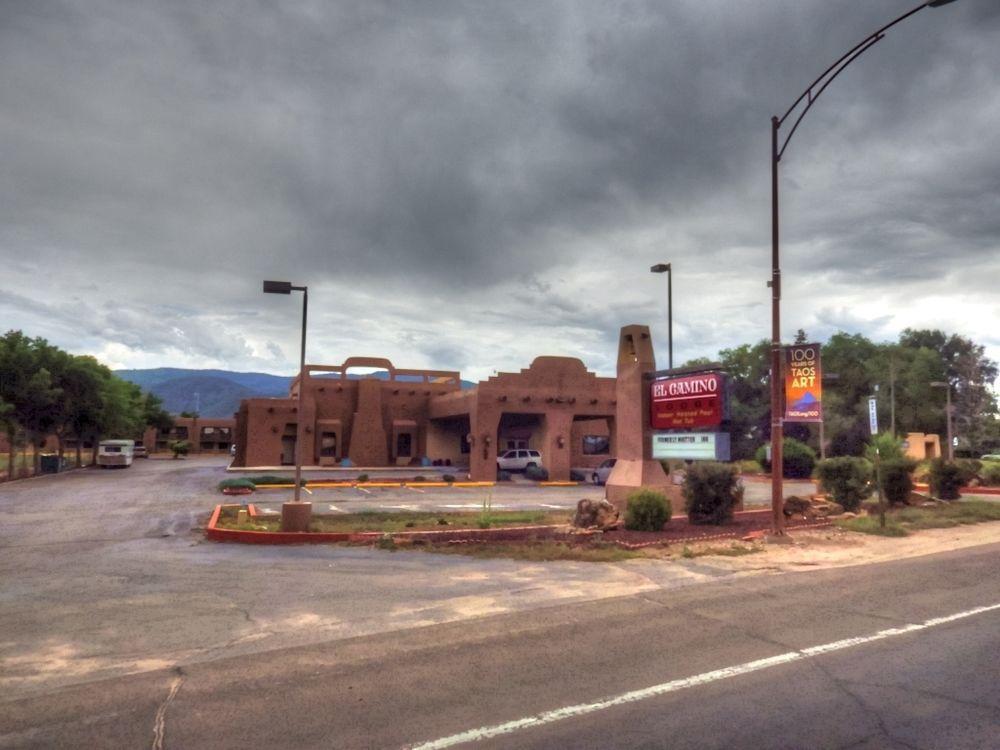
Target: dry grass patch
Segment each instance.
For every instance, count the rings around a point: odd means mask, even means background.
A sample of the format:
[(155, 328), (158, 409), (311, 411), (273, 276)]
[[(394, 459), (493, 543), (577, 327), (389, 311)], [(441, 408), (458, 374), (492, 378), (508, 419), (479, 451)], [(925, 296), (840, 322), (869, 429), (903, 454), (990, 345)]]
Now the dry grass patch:
[(835, 521), (836, 526), (850, 531), (892, 537), (907, 536), (910, 531), (923, 529), (946, 528), (992, 521), (1000, 521), (1000, 503), (983, 500), (969, 500), (936, 505), (932, 507), (909, 507), (890, 511), (887, 515), (885, 528), (880, 526), (879, 519), (875, 516), (863, 516), (855, 518)]

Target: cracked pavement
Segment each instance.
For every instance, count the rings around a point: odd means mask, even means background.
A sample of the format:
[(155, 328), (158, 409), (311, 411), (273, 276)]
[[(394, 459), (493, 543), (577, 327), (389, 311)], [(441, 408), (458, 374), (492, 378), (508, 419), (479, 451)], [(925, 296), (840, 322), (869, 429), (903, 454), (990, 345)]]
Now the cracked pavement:
[[(762, 576), (722, 575), (702, 558), (692, 567), (654, 560), (633, 560), (620, 565), (533, 564), (351, 548), (256, 548), (205, 543), (192, 527), (215, 497), (209, 489), (220, 469), (209, 462), (150, 463), (134, 474), (81, 473), (0, 488), (0, 507), (9, 521), (0, 532), (0, 747), (398, 747), (728, 667), (1000, 602), (997, 544), (879, 564)], [(1000, 733), (1000, 610), (931, 628), (490, 740), (484, 746), (518, 748), (977, 748), (995, 746)]]

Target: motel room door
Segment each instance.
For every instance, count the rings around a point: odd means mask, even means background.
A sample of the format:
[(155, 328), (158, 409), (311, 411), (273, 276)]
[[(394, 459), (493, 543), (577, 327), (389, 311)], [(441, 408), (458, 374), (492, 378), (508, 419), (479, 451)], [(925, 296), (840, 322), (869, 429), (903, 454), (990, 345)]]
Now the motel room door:
[(283, 435), (281, 443), (282, 447), (281, 456), (281, 465), (295, 465), (296, 436)]

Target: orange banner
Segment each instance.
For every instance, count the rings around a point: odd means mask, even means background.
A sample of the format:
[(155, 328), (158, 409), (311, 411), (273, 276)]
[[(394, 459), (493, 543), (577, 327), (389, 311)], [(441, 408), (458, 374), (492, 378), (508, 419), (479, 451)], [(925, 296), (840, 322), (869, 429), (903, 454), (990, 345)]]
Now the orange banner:
[(822, 379), (819, 344), (803, 344), (785, 347), (785, 411), (784, 420), (791, 422), (822, 422)]

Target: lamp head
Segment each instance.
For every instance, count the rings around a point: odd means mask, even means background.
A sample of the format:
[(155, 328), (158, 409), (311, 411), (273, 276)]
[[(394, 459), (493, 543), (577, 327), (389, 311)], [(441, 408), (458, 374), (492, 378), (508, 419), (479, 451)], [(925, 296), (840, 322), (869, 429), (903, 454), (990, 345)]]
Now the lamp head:
[(939, 7), (950, 3), (956, 0), (932, 0), (925, 4), (929, 7)]
[(654, 265), (649, 270), (654, 273), (660, 273), (669, 272), (671, 269), (671, 264), (661, 264), (663, 263)]
[(292, 285), (290, 282), (280, 281), (271, 281), (265, 280), (263, 283), (263, 293), (282, 294), (290, 294), (292, 290)]

